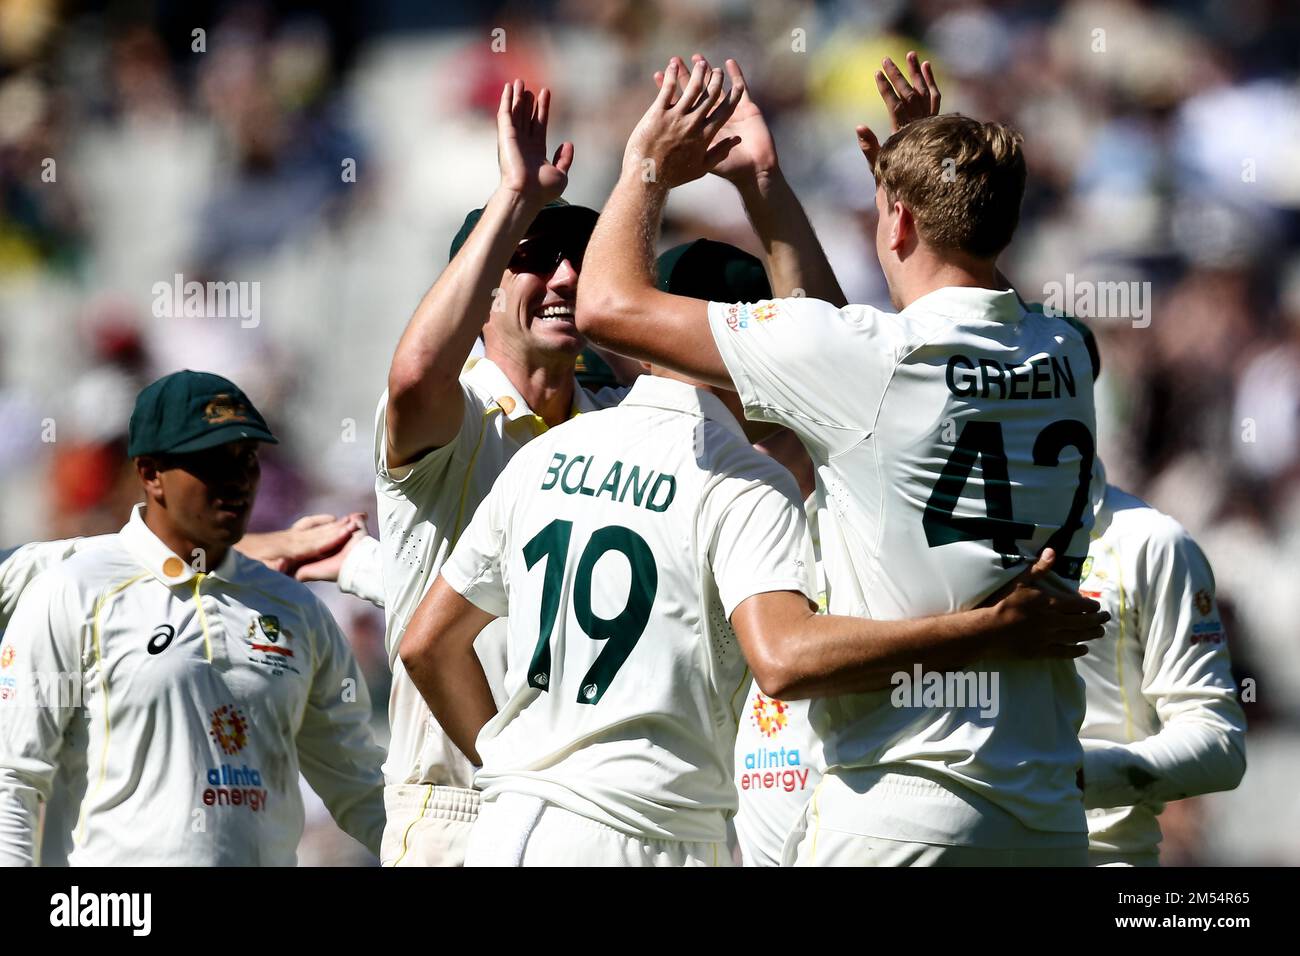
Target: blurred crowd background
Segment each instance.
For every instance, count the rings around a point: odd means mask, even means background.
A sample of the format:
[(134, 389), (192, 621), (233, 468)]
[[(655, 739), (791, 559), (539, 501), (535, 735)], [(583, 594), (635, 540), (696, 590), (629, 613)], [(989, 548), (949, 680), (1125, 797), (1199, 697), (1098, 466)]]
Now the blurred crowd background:
[[(227, 374), (253, 396), (284, 443), (266, 450), (253, 531), (275, 529), (308, 512), (373, 511), (373, 417), (395, 341), (419, 297), (445, 264), (448, 244), (465, 213), (487, 198), (496, 181), (493, 113), (502, 83), (515, 77), (554, 89), (551, 138), (577, 144), (567, 199), (599, 208), (616, 176), (626, 136), (654, 94), (652, 74), (672, 54), (738, 58), (851, 301), (889, 305), (873, 252), (873, 185), (852, 133), (858, 122), (889, 132), (871, 77), (882, 57), (916, 49), (935, 62), (946, 109), (1013, 123), (1025, 134), (1031, 176), (1018, 235), (1002, 266), (1027, 300), (1042, 299), (1049, 284), (1099, 280), (1147, 283), (1149, 326), (1125, 316), (1091, 318), (1100, 340), (1099, 439), (1111, 480), (1182, 520), (1206, 550), (1216, 571), (1238, 677), (1253, 679), (1247, 776), (1238, 791), (1172, 805), (1163, 816), (1167, 864), (1300, 863), (1300, 474), (1300, 7), (1293, 0), (1065, 1), (564, 0), (515, 4), (386, 0), (328, 6), (286, 3), (0, 1), (0, 544), (117, 530), (136, 497), (124, 436), (135, 391), (153, 377), (185, 366)], [(725, 183), (710, 177), (672, 197), (663, 245), (702, 235), (756, 248), (739, 203)], [(260, 283), (257, 320), (155, 316), (155, 285), (185, 279)], [(388, 680), (379, 611), (322, 587), (368, 670), (382, 733)], [(341, 862), (364, 857), (315, 805), (302, 862)]]

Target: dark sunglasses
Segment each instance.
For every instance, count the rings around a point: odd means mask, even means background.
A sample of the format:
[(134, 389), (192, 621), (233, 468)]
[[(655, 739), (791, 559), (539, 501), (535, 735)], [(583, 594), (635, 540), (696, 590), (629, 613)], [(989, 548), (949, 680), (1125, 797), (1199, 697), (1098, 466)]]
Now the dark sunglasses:
[(540, 236), (523, 240), (517, 247), (509, 263), (510, 270), (516, 273), (529, 273), (539, 275), (551, 275), (566, 258), (576, 270), (581, 270), (588, 237), (562, 237)]

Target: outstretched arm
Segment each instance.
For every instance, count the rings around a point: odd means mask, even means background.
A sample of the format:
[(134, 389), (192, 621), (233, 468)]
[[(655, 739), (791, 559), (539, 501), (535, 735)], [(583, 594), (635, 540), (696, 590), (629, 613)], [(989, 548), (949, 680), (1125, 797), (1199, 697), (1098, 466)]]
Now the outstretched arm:
[(654, 247), (669, 189), (703, 176), (739, 141), (717, 136), (738, 104), (742, 91), (734, 87), (724, 96), (722, 71), (697, 60), (685, 89), (674, 101), (680, 60), (669, 62), (658, 96), (631, 135), (625, 154), (622, 174), (601, 215), (588, 246), (578, 290), (576, 320), (580, 331), (595, 343), (619, 353), (673, 369), (704, 383), (728, 387), (732, 384), (708, 326), (706, 301), (659, 292), (654, 283)]
[[(719, 140), (738, 138), (739, 143), (710, 171), (732, 183), (737, 188), (756, 233), (764, 248), (769, 279), (776, 297), (801, 296), (823, 299), (841, 307), (847, 302), (808, 217), (780, 167), (773, 138), (761, 111), (752, 99), (739, 64), (733, 60), (726, 60), (726, 71), (734, 89), (741, 90), (736, 109), (717, 135)], [(655, 73), (656, 82), (662, 87), (664, 73)]]
[(488, 315), (494, 290), (516, 247), (540, 208), (563, 193), (573, 157), (572, 143), (562, 143), (548, 162), (545, 145), (551, 93), (545, 88), (536, 97), (518, 80), (503, 89), (497, 116), (500, 182), (468, 240), (422, 299), (399, 342), (390, 367), (385, 421), (389, 468), (407, 464), (450, 442), (459, 431), (464, 407), (459, 394), (459, 374)]
[[(338, 554), (357, 530), (364, 532), (365, 514), (355, 513), (340, 517), (326, 514), (311, 515), (300, 518), (289, 527), (280, 531), (247, 534), (233, 547), (246, 556), (262, 562), (273, 570), (293, 576), (299, 568), (307, 564), (321, 561)], [(314, 580), (335, 580), (331, 578), (310, 578)]]
[(962, 612), (900, 621), (877, 621), (852, 617), (815, 614), (803, 596), (789, 591), (757, 594), (738, 605), (730, 619), (760, 689), (767, 695), (787, 700), (885, 689), (891, 685), (891, 675), (919, 664), (928, 670), (952, 670), (980, 659), (1035, 658), (1076, 658), (1087, 652), (1080, 642), (1101, 637), (1107, 616), (1096, 603), (1050, 580), (1055, 554), (1049, 549), (994, 605)]
[[(769, 277), (776, 297), (799, 296), (822, 299), (842, 308), (847, 302), (807, 215), (781, 169), (772, 135), (758, 106), (753, 102), (739, 65), (732, 59), (725, 64), (733, 85), (743, 91), (735, 111), (719, 133), (719, 138), (739, 137), (739, 142), (711, 171), (736, 185), (756, 233), (765, 250)], [(885, 58), (875, 76), (876, 85), (888, 111), (894, 133), (913, 120), (939, 114), (941, 95), (929, 61), (921, 62), (914, 51), (907, 54), (911, 83), (890, 58)], [(873, 171), (880, 146), (873, 132), (864, 125), (857, 127), (858, 142)], [(662, 85), (662, 74), (656, 73), (656, 81)]]

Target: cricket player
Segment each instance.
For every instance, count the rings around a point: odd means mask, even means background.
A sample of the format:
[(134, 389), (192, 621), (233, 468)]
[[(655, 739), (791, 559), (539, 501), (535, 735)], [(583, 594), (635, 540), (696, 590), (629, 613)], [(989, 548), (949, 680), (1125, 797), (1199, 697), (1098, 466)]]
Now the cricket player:
[[(1245, 716), (1238, 702), (1227, 640), (1217, 607), (1213, 572), (1201, 549), (1178, 522), (1108, 482), (1101, 459), (1095, 463), (1091, 492), (1095, 518), (1080, 593), (1100, 602), (1110, 615), (1105, 638), (1090, 645), (1090, 654), (1075, 663), (1086, 684), (1087, 709), (1080, 735), (1084, 750), (1084, 798), (1089, 830), (1089, 860), (1094, 865), (1158, 866), (1161, 831), (1157, 817), (1167, 801), (1236, 788), (1245, 772)], [(1088, 345), (1095, 379), (1101, 370), (1100, 355), (1090, 329), (1075, 321)]]
[[(883, 685), (887, 672), (920, 660), (955, 665), (990, 651), (1071, 656), (1083, 649), (1041, 623), (1004, 629), (993, 622), (1011, 606), (899, 623), (816, 616), (813, 557), (797, 486), (789, 471), (748, 444), (734, 392), (704, 389), (668, 373), (641, 377), (618, 408), (583, 416), (541, 437), (515, 455), (478, 511), (407, 629), (400, 651), (405, 667), (454, 741), (482, 768), (476, 777), (485, 801), (469, 842), (469, 865), (724, 865), (730, 863), (725, 826), (737, 803), (731, 765), (738, 706), (749, 684), (749, 666), (763, 690), (789, 698)], [(759, 262), (719, 243), (698, 242), (662, 258), (686, 287), (685, 264), (718, 293), (737, 294), (735, 278)], [(481, 627), (509, 614), (507, 701), (500, 709), (472, 644)], [(1065, 591), (1066, 605), (1085, 611), (1095, 606)], [(1088, 629), (1091, 614), (1076, 614), (1065, 625)]]
[[(560, 201), (573, 157), (573, 144), (563, 143), (549, 162), (545, 151), (550, 91), (535, 94), (518, 81), (503, 88), (497, 119), (500, 185), (484, 207), (471, 213), (453, 243), (450, 264), (423, 298), (398, 344), (377, 413), (375, 459), (387, 646), (393, 677), (389, 709), (391, 741), (385, 768), (388, 822), (381, 857), (383, 865), (460, 865), (479, 801), (468, 760), (452, 744), (403, 670), (397, 650), (410, 616), (502, 468), (521, 447), (555, 425), (618, 400), (622, 390), (587, 391), (576, 384), (573, 365), (585, 342), (573, 324), (578, 272), (596, 212)], [(484, 630), (479, 646), (489, 672), (498, 684), (505, 667), (504, 624)], [(486, 357), (466, 361), (481, 332)]]
[(1158, 866), (1161, 831), (1157, 818), (1166, 802), (1237, 787), (1245, 771), (1245, 717), (1237, 698), (1228, 646), (1216, 602), (1213, 572), (1197, 544), (1177, 521), (1107, 482), (1101, 460), (1097, 460), (1093, 484), (1094, 527), (1080, 591), (1110, 611), (1106, 638), (1089, 646), (1093, 653), (1075, 663), (1086, 684), (1087, 708), (1080, 737), (1084, 750), (1084, 795), (1089, 831), (1089, 860), (1094, 865)]
[(349, 645), (321, 602), (304, 586), (235, 551), (252, 508), (259, 477), (256, 442), (275, 442), (261, 415), (234, 384), (218, 376), (185, 370), (162, 378), (140, 392), (130, 423), (128, 453), (135, 461), (145, 498), (121, 532), (71, 556), (36, 577), (22, 593), (0, 651), (0, 672), (5, 679), (0, 718), (0, 864), (29, 865), (37, 859), (37, 805), (50, 800), (55, 779), (76, 789), (60, 800), (78, 811), (68, 861), (74, 865), (293, 865), (305, 817), (298, 782), (300, 768), (343, 829), (376, 853), (383, 825), (381, 752), (370, 734), (368, 692)]
[[(898, 314), (799, 295), (758, 303), (712, 302), (667, 295), (653, 287), (651, 248), (668, 191), (723, 162), (754, 165), (766, 151), (769, 165), (751, 173), (760, 206), (777, 168), (774, 150), (750, 151), (730, 121), (744, 98), (744, 76), (730, 60), (731, 91), (724, 93), (723, 73), (698, 60), (683, 91), (677, 82), (681, 61), (670, 61), (658, 96), (629, 139), (622, 174), (593, 234), (579, 296), (578, 326), (597, 344), (739, 392), (747, 417), (787, 425), (801, 437), (817, 468), (818, 487), (827, 505), (819, 526), (830, 612), (889, 621), (974, 607), (1049, 548), (1057, 553), (1060, 573), (1076, 582), (1086, 553), (1095, 423), (1087, 354), (1079, 334), (1062, 320), (1027, 312), (999, 274), (996, 260), (1013, 235), (1026, 178), (1021, 138), (1007, 127), (958, 116), (925, 116), (937, 97), (913, 56), (913, 87), (893, 68), (895, 98), (927, 104), (882, 146), (862, 127), (858, 138), (877, 178), (876, 250)], [(1079, 781), (1083, 755), (1077, 736), (1084, 712), (1083, 684), (1067, 660), (1012, 661), (989, 655), (959, 674), (918, 673), (912, 690), (848, 694), (811, 705), (828, 768), (787, 846), (786, 861), (822, 865), (1083, 865), (1088, 836)], [(815, 259), (816, 245), (792, 233), (793, 218), (751, 215), (768, 255), (777, 294), (794, 291), (780, 264), (783, 255)]]

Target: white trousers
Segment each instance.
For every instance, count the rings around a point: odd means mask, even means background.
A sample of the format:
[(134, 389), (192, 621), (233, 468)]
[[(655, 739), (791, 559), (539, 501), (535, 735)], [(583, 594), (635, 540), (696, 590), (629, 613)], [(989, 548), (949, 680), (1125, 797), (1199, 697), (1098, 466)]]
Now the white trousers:
[(456, 867), (464, 865), (471, 830), (479, 812), (480, 794), (475, 790), (425, 784), (388, 786), (384, 789), (387, 820), (381, 843), (381, 866), (427, 866)]
[(633, 836), (538, 798), (516, 793), (504, 793), (483, 804), (470, 837), (465, 866), (498, 866), (667, 867), (732, 866), (731, 854), (727, 844), (645, 839)]

